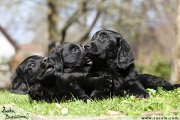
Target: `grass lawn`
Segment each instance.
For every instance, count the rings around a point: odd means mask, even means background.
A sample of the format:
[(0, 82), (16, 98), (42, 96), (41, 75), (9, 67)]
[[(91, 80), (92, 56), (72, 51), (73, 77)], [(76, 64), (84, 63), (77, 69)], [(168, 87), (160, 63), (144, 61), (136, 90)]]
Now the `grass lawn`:
[(180, 89), (179, 89), (172, 91), (162, 91), (164, 90), (160, 89), (157, 91), (151, 90), (153, 89), (148, 89), (148, 90), (150, 94), (150, 98), (148, 99), (139, 99), (132, 96), (124, 98), (125, 97), (116, 97), (116, 98), (99, 101), (94, 101), (90, 100), (86, 103), (83, 102), (78, 100), (71, 101), (67, 101), (60, 103), (49, 103), (32, 101), (31, 104), (27, 95), (19, 95), (11, 93), (7, 91), (0, 91), (0, 104), (1, 114), (3, 110), (3, 106), (11, 106), (11, 108), (6, 108), (6, 110), (11, 109), (18, 109), (20, 108), (28, 112), (39, 115), (63, 116), (63, 114), (67, 116), (103, 116), (117, 114), (122, 115), (135, 116), (139, 116), (151, 114), (162, 113), (162, 115), (170, 116), (174, 116), (175, 115), (180, 116)]

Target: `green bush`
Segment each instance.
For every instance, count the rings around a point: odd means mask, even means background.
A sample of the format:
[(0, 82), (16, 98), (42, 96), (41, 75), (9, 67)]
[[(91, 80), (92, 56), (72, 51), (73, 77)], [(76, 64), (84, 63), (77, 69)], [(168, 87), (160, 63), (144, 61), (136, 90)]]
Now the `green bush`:
[(171, 79), (170, 78), (171, 72), (171, 61), (166, 59), (165, 59), (159, 55), (155, 54), (154, 56), (153, 54), (153, 60), (151, 60), (151, 63), (147, 66), (141, 64), (137, 64), (137, 68), (140, 74), (141, 73), (145, 73), (155, 75), (161, 77), (162, 77), (167, 80)]

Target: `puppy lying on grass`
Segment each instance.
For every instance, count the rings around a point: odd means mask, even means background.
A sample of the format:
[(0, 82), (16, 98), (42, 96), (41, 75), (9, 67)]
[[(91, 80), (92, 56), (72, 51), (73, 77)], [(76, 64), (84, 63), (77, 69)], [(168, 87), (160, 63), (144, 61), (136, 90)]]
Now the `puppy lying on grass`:
[[(85, 101), (90, 98), (95, 99), (100, 99), (115, 96), (134, 95), (138, 97), (143, 97), (145, 98), (149, 96), (145, 89), (148, 88), (157, 89), (158, 87), (162, 87), (167, 90), (172, 90), (176, 88), (180, 87), (180, 85), (178, 84), (173, 85), (159, 77), (154, 76), (146, 74), (138, 74), (135, 67), (134, 62), (134, 55), (130, 47), (122, 37), (121, 35), (113, 31), (106, 30), (102, 30), (97, 32), (93, 37), (91, 41), (85, 46), (85, 52), (81, 45), (73, 43), (65, 43), (57, 47), (55, 51), (51, 53), (49, 57), (43, 57), (35, 55), (31, 56), (26, 59), (17, 67), (16, 71), (16, 75), (12, 82), (12, 92), (20, 94), (29, 94), (33, 100), (44, 100), (48, 102), (51, 102), (55, 100), (60, 101), (64, 98), (65, 99), (72, 99), (72, 97), (79, 99), (81, 99)], [(89, 60), (89, 57), (93, 62), (92, 66), (88, 64)]]
[(35, 55), (31, 56), (26, 59), (17, 67), (16, 71), (16, 75), (12, 82), (12, 92), (20, 94), (28, 94), (34, 100), (44, 100), (48, 102), (51, 102), (55, 100), (60, 101), (63, 99), (72, 99), (72, 97), (86, 101), (91, 96), (91, 92), (95, 90), (97, 91), (106, 92), (108, 91), (111, 85), (110, 81), (103, 79), (106, 77), (91, 77), (88, 73), (89, 67), (90, 67), (87, 63), (89, 62), (84, 53), (84, 49), (79, 44), (71, 43), (65, 43), (59, 46), (58, 46), (56, 50), (48, 57), (43, 57)]
[[(56, 70), (55, 73), (56, 77), (60, 79), (58, 80), (56, 80), (57, 89), (58, 93), (61, 93), (63, 90), (66, 95), (66, 97), (71, 96), (72, 92), (71, 94), (72, 91), (74, 91), (73, 95), (79, 97), (79, 99), (83, 99), (86, 100), (90, 98), (96, 98), (100, 97), (99, 95), (97, 96), (94, 94), (92, 94), (96, 91), (100, 92), (103, 96), (105, 92), (110, 92), (110, 87), (112, 84), (110, 80), (107, 78), (110, 76), (91, 76), (93, 75), (89, 74), (89, 70), (91, 66), (87, 63), (89, 63), (89, 59), (86, 56), (86, 54), (82, 46), (78, 44), (74, 43), (66, 43), (59, 45), (56, 49), (50, 56), (50, 57), (54, 62)], [(72, 90), (68, 87), (66, 87), (70, 85), (72, 86), (76, 86), (76, 90)], [(69, 90), (71, 90), (71, 91), (70, 93)]]
[(114, 96), (134, 95), (134, 96), (146, 98), (149, 97), (149, 96), (145, 89), (148, 88), (156, 89), (159, 87), (161, 87), (167, 90), (172, 90), (177, 88), (180, 87), (180, 84), (177, 84), (173, 85), (159, 77), (154, 76), (147, 74), (138, 74), (134, 62), (134, 54), (130, 46), (126, 41), (119, 33), (109, 30), (100, 30), (95, 33), (90, 41), (84, 46), (87, 53), (87, 55), (93, 62), (93, 63), (90, 70), (89, 71), (92, 75), (101, 76), (112, 76), (109, 78), (113, 81), (111, 91), (111, 95)]
[[(21, 94), (30, 94), (30, 95), (33, 99), (40, 100), (50, 101), (50, 96), (54, 96), (54, 93), (50, 91), (54, 88), (55, 80), (57, 79), (55, 78), (54, 73), (55, 71), (53, 62), (47, 57), (43, 57), (35, 55), (34, 55), (27, 58), (19, 65), (18, 66), (16, 70), (16, 74), (12, 82), (12, 87), (11, 91), (14, 93)], [(33, 92), (33, 96), (32, 94)], [(36, 95), (38, 96), (35, 96)], [(46, 96), (47, 95), (49, 96)]]

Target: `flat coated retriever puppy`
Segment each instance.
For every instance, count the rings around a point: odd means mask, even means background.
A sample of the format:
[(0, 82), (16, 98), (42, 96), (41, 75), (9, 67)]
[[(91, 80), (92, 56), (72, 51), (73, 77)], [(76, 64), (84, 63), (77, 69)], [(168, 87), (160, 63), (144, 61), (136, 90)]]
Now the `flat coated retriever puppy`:
[(55, 100), (60, 101), (64, 98), (65, 99), (70, 99), (74, 97), (78, 99), (82, 99), (86, 101), (90, 97), (93, 90), (97, 91), (102, 90), (102, 92), (107, 91), (106, 86), (109, 85), (109, 80), (99, 77), (89, 77), (88, 71), (90, 66), (87, 63), (90, 61), (85, 57), (84, 50), (79, 44), (71, 43), (65, 43), (58, 46), (54, 52), (48, 57), (43, 57), (35, 55), (31, 56), (26, 59), (17, 67), (16, 71), (16, 75), (12, 82), (12, 92), (20, 94), (29, 94), (30, 98), (34, 100), (43, 100), (49, 102), (51, 102)]
[[(37, 94), (36, 93), (32, 91), (36, 91), (37, 91), (38, 88), (39, 92), (38, 91), (37, 95), (42, 96), (40, 97), (33, 98), (34, 96), (32, 95), (31, 97), (34, 99), (38, 99), (38, 100), (48, 98), (44, 95), (48, 94), (51, 95), (53, 94), (48, 92), (54, 87), (55, 82), (54, 69), (54, 65), (52, 61), (47, 57), (43, 57), (36, 55), (34, 55), (27, 58), (19, 65), (18, 66), (16, 70), (16, 74), (12, 82), (12, 86), (11, 90), (13, 93), (22, 94), (31, 94), (29, 93), (33, 92), (33, 94)], [(44, 92), (46, 93), (43, 93)], [(48, 99), (47, 100), (48, 102)]]
[(116, 32), (109, 30), (100, 30), (94, 34), (90, 42), (88, 43), (84, 46), (87, 53), (87, 55), (93, 62), (92, 66), (89, 73), (96, 74), (97, 76), (110, 75), (112, 80), (113, 80), (112, 93), (113, 96), (133, 95), (138, 97), (142, 97), (146, 98), (150, 96), (148, 94), (145, 89), (146, 88), (152, 88), (157, 89), (157, 87), (162, 87), (168, 90), (169, 89), (173, 89), (177, 87), (178, 85), (174, 86), (160, 78), (153, 76), (145, 74), (139, 75), (135, 67), (134, 60), (134, 54), (130, 46), (120, 34)]
[[(101, 77), (91, 76), (88, 72), (90, 68), (89, 61), (89, 60), (86, 56), (85, 52), (83, 48), (80, 44), (74, 43), (65, 43), (58, 46), (52, 54), (51, 52), (50, 58), (54, 61), (55, 67), (55, 74), (58, 79), (57, 81), (56, 79), (56, 90), (59, 95), (57, 95), (63, 97), (61, 96), (67, 97), (64, 99), (72, 98), (72, 94), (73, 96), (74, 94), (75, 98), (86, 100), (90, 98), (94, 98), (103, 97), (98, 94), (98, 96), (95, 96), (94, 92), (97, 92), (102, 94), (103, 96), (106, 92), (110, 91), (111, 82), (109, 82), (108, 76), (99, 76)], [(74, 88), (74, 90), (71, 89)]]

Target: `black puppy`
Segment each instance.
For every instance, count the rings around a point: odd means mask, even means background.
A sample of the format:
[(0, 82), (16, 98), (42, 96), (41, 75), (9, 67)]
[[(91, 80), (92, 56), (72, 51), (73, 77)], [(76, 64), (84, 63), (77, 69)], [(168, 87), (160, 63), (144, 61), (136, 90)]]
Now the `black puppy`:
[[(55, 70), (57, 73), (57, 67), (56, 69), (54, 68), (61, 64), (58, 64), (54, 65), (54, 62), (48, 57), (43, 57), (35, 55), (34, 55), (27, 58), (19, 65), (18, 66), (16, 70), (16, 75), (12, 82), (12, 91), (13, 93), (22, 94), (29, 94), (30, 98), (34, 100), (43, 100), (49, 102), (53, 102), (51, 101), (56, 100), (60, 101), (63, 97), (67, 99), (67, 96), (72, 98), (72, 95), (81, 99), (82, 97), (86, 97), (83, 92), (84, 92), (76, 83), (72, 83), (76, 80), (75, 76), (81, 75), (77, 73), (73, 74), (73, 79), (72, 77), (71, 79), (72, 75), (68, 77), (68, 75), (62, 74), (55, 76)], [(77, 63), (76, 65), (80, 64), (78, 62), (80, 61), (74, 61)], [(65, 79), (67, 80), (65, 82), (64, 78)], [(63, 58), (66, 59), (66, 57)], [(71, 59), (70, 62), (72, 62)], [(62, 87), (61, 89), (59, 88)]]
[(135, 68), (134, 61), (134, 54), (130, 47), (122, 37), (121, 35), (115, 32), (108, 30), (100, 30), (94, 34), (90, 42), (84, 46), (86, 51), (87, 51), (87, 55), (91, 60), (92, 58), (93, 64), (91, 70), (92, 73), (101, 75), (107, 74), (111, 75), (113, 82), (114, 83), (112, 88), (113, 94), (114, 95), (123, 95), (125, 90), (125, 94), (138, 96), (139, 97), (145, 97), (145, 98), (149, 96), (145, 89), (142, 85), (138, 79), (138, 74)]
[[(62, 95), (61, 95), (56, 91), (57, 89), (55, 84), (57, 79), (59, 83), (59, 78), (63, 76), (58, 76), (58, 79), (55, 75), (55, 71), (54, 63), (51, 59), (47, 57), (43, 57), (35, 55), (34, 55), (27, 58), (19, 65), (18, 66), (16, 70), (16, 75), (12, 82), (12, 91), (13, 93), (24, 94), (29, 94), (30, 98), (34, 100), (43, 100), (49, 102), (51, 102), (56, 99), (58, 100), (63, 98), (62, 97), (66, 96), (66, 92)], [(69, 91), (69, 93), (72, 91), (72, 93), (75, 97), (76, 95), (77, 94), (73, 94), (73, 92), (79, 92), (77, 86), (73, 85), (72, 88), (74, 88), (73, 90), (69, 88), (61, 89), (64, 91)], [(61, 90), (60, 93), (63, 93)]]
[[(168, 88), (175, 88), (179, 85), (175, 85), (176, 87), (165, 81), (160, 78), (153, 76), (144, 74), (140, 75), (138, 75), (138, 73), (135, 67), (134, 62), (134, 54), (130, 46), (120, 34), (116, 32), (108, 30), (100, 30), (94, 34), (90, 42), (84, 46), (86, 51), (87, 51), (87, 56), (89, 56), (89, 58), (93, 60), (93, 64), (91, 70), (92, 73), (101, 75), (104, 74), (110, 74), (114, 83), (112, 88), (113, 94), (113, 95), (117, 96), (118, 95), (125, 95), (123, 94), (134, 95), (139, 97), (143, 97), (145, 98), (149, 96), (147, 92), (146, 93), (145, 88), (155, 88), (159, 87)], [(152, 81), (156, 79), (158, 81)]]
[[(50, 59), (46, 57), (42, 57), (37, 55), (34, 55), (27, 58), (19, 65), (18, 66), (16, 70), (16, 74), (13, 80), (12, 81), (12, 87), (11, 91), (14, 93), (21, 94), (29, 94), (34, 93), (33, 94), (31, 97), (34, 99), (46, 99), (46, 97), (43, 92), (47, 93), (50, 92), (50, 89), (53, 88), (55, 81), (54, 71), (54, 67), (53, 63)], [(42, 97), (37, 97), (33, 96), (37, 93), (35, 93), (32, 91), (37, 91), (38, 88), (39, 92), (38, 91), (37, 95), (40, 96)]]
[(38, 55), (31, 56), (26, 59), (20, 64), (16, 70), (16, 75), (12, 82), (12, 92), (22, 94), (29, 94), (30, 98), (34, 100), (44, 100), (48, 102), (51, 102), (55, 100), (60, 101), (63, 99), (61, 98), (67, 99), (71, 99), (73, 95), (76, 98), (80, 99), (87, 100), (91, 91), (96, 89), (97, 88), (102, 88), (101, 85), (104, 86), (105, 80), (101, 78), (97, 78), (95, 77), (86, 79), (86, 78), (88, 74), (89, 65), (87, 65), (88, 61), (86, 57), (84, 55), (84, 51), (80, 45), (79, 44), (69, 43), (65, 43), (59, 46), (58, 46), (56, 50), (52, 53), (50, 57), (46, 57), (36, 56)]
[(84, 49), (83, 48), (80, 44), (72, 43), (65, 43), (60, 45), (55, 49), (55, 50), (50, 56), (50, 58), (54, 61), (55, 67), (56, 69), (55, 74), (58, 79), (57, 81), (56, 79), (56, 88), (59, 95), (59, 96), (64, 97), (67, 99), (72, 97), (73, 94), (75, 98), (87, 100), (90, 97), (96, 98), (100, 96), (96, 96), (90, 94), (94, 91), (97, 91), (101, 93), (106, 92), (107, 92), (109, 87), (106, 87), (112, 84), (110, 82), (109, 84), (108, 76), (100, 77), (95, 77), (91, 76), (88, 72), (90, 67), (89, 63), (88, 65), (89, 60), (85, 55)]

